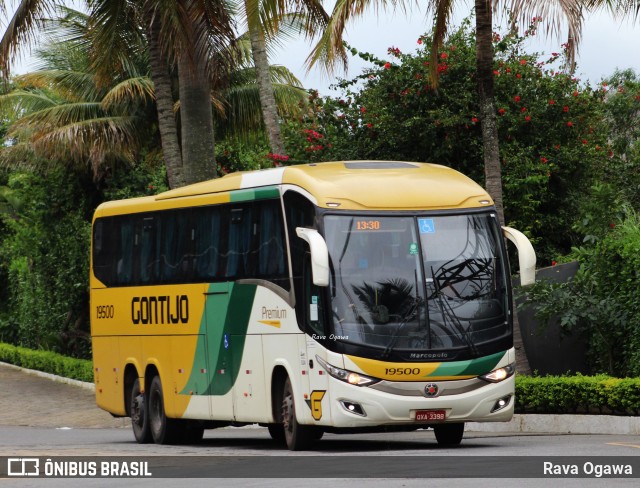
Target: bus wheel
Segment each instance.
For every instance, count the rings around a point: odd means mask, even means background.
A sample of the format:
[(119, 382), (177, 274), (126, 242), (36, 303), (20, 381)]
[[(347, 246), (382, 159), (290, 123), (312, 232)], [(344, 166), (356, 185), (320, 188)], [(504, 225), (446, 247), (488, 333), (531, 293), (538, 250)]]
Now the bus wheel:
[(162, 386), (159, 376), (154, 376), (148, 394), (148, 409), (149, 423), (151, 434), (155, 443), (160, 444), (171, 444), (176, 442), (180, 438), (180, 433), (178, 423), (175, 419), (170, 419), (166, 417), (165, 413)]
[(287, 378), (283, 389), (282, 406), (282, 419), (283, 423), (284, 439), (288, 448), (293, 451), (306, 449), (315, 440), (319, 439), (317, 433), (318, 429), (313, 426), (300, 425), (297, 421), (295, 403), (290, 379)]
[(459, 445), (463, 437), (465, 423), (452, 423), (450, 424), (443, 424), (434, 426), (435, 437), (440, 446), (452, 446)]
[(130, 403), (130, 413), (134, 435), (137, 442), (142, 444), (151, 442), (152, 438), (149, 426), (147, 403), (146, 395), (141, 392), (139, 378), (136, 378), (132, 387)]

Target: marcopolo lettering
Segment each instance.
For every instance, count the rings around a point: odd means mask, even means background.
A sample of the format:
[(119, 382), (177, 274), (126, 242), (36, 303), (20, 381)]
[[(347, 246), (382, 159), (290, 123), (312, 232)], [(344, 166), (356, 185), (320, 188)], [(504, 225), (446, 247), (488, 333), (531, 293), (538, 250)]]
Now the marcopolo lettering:
[(131, 304), (131, 316), (133, 324), (184, 324), (188, 323), (189, 317), (189, 304), (187, 295), (177, 295), (173, 297), (168, 296), (155, 296), (133, 297)]

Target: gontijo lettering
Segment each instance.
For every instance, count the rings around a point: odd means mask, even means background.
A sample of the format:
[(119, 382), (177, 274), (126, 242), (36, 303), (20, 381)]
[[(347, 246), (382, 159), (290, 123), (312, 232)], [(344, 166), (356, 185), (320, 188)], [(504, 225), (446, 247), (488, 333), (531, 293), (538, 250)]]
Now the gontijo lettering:
[(133, 297), (131, 304), (131, 316), (133, 324), (184, 324), (188, 323), (189, 317), (189, 303), (187, 295), (177, 295), (173, 297), (167, 295), (165, 296), (153, 296)]

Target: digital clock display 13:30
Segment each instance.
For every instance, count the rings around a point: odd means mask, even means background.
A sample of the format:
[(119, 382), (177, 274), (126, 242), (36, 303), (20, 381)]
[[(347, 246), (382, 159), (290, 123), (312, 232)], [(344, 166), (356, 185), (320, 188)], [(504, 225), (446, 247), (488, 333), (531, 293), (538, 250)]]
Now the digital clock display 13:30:
[(381, 224), (379, 220), (358, 220), (360, 221), (356, 221), (356, 229), (359, 230), (369, 231), (370, 230), (380, 230), (381, 228)]

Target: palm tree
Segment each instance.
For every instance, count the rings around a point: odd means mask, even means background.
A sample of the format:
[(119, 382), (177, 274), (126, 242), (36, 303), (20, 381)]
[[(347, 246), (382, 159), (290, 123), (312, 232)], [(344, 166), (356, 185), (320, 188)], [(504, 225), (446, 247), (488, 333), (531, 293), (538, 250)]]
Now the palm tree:
[[(210, 102), (210, 76), (213, 68), (209, 62), (211, 51), (233, 39), (233, 32), (230, 6), (223, 1), (177, 0), (146, 0), (142, 3), (125, 0), (88, 0), (93, 41), (97, 60), (111, 54), (111, 61), (122, 62), (126, 57), (126, 51), (118, 50), (130, 39), (147, 28), (153, 36), (152, 75), (159, 86), (160, 108), (159, 123), (164, 125), (161, 132), (164, 136), (169, 158), (167, 166), (171, 185), (176, 186), (197, 181), (215, 176), (213, 121)], [(6, 77), (9, 72), (9, 65), (19, 49), (34, 36), (45, 15), (52, 11), (56, 4), (53, 0), (21, 0), (0, 43), (0, 64)], [(171, 121), (167, 108), (174, 105), (174, 98), (169, 99), (169, 73), (166, 68), (176, 68), (181, 81), (179, 85), (183, 96), (181, 119), (181, 147), (171, 134), (177, 134), (175, 121)], [(97, 61), (107, 70), (113, 68), (114, 64)], [(179, 146), (181, 150), (179, 161), (176, 150)]]
[[(110, 63), (104, 63), (103, 53), (112, 49), (118, 58), (126, 57), (126, 50), (115, 50), (119, 39), (127, 38), (130, 32), (136, 30), (146, 32), (148, 41), (151, 76), (158, 89), (157, 94), (158, 119), (170, 187), (175, 187), (215, 177), (216, 171), (214, 150), (215, 146), (213, 119), (210, 100), (212, 76), (217, 68), (211, 60), (220, 58), (216, 54), (234, 39), (230, 5), (223, 1), (213, 1), (181, 0), (177, 1), (145, 0), (142, 4), (125, 0), (91, 0), (92, 28), (95, 32), (94, 39), (97, 54), (95, 60), (105, 69), (111, 69)], [(180, 99), (180, 127), (174, 117), (174, 107)], [(177, 79), (178, 91), (177, 97), (172, 88)]]
[[(253, 62), (253, 56), (249, 34), (245, 33), (234, 42), (231, 56), (235, 56), (234, 67), (227, 70), (228, 78), (221, 86), (216, 86), (212, 94), (214, 109), (214, 123), (219, 137), (254, 143), (261, 140), (267, 130), (262, 101), (263, 83), (259, 81), (258, 69)], [(269, 84), (269, 92), (274, 100), (274, 112), (285, 118), (301, 116), (301, 107), (305, 106), (308, 95), (297, 78), (286, 67), (268, 64), (266, 73)]]
[(243, 5), (251, 46), (251, 50), (260, 96), (260, 100), (265, 128), (271, 151), (277, 154), (284, 154), (285, 151), (281, 136), (275, 97), (270, 74), (267, 48), (269, 43), (274, 42), (278, 33), (284, 28), (305, 32), (308, 37), (313, 36), (317, 30), (326, 27), (328, 20), (328, 16), (318, 0), (290, 1), (284, 2), (265, 0), (244, 0)]
[[(17, 88), (0, 98), (0, 107), (13, 113), (8, 135), (12, 143), (1, 152), (0, 160), (14, 165), (20, 161), (33, 161), (33, 155), (52, 161), (64, 161), (79, 164), (91, 163), (96, 178), (100, 178), (109, 164), (120, 161), (133, 162), (139, 158), (140, 149), (149, 150), (156, 139), (153, 101), (157, 101), (156, 88), (148, 76), (148, 54), (141, 40), (126, 39), (127, 56), (119, 57), (116, 49), (111, 50), (101, 66), (91, 60), (90, 18), (85, 14), (66, 8), (62, 19), (47, 22), (49, 34), (45, 47), (36, 53), (41, 62), (38, 71), (16, 78)], [(251, 65), (249, 43), (242, 38), (227, 49), (238, 58), (230, 65), (223, 66), (227, 79), (208, 97), (213, 101), (216, 129), (228, 138), (240, 138), (261, 132), (262, 124), (255, 71)], [(306, 94), (290, 71), (282, 67), (271, 67), (270, 73), (279, 113), (292, 115), (297, 114), (301, 103), (306, 99)], [(221, 54), (218, 61), (222, 64), (232, 54)], [(171, 121), (175, 120), (171, 107)], [(113, 68), (104, 70), (105, 64)]]
[[(99, 79), (91, 72), (87, 54), (86, 15), (66, 8), (65, 16), (56, 22), (47, 22), (50, 33), (48, 47), (37, 52), (40, 65), (38, 70), (14, 79), (15, 89), (0, 97), (0, 106), (11, 120), (6, 138), (11, 144), (4, 146), (0, 159), (7, 164), (33, 160), (65, 161), (79, 165), (90, 164), (96, 179), (100, 179), (108, 165), (120, 161), (135, 162), (139, 150), (150, 136), (152, 112), (154, 94), (152, 82), (144, 73), (146, 62), (141, 57), (130, 63), (126, 72), (114, 72), (110, 80)], [(66, 42), (54, 42), (62, 38)]]

